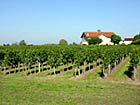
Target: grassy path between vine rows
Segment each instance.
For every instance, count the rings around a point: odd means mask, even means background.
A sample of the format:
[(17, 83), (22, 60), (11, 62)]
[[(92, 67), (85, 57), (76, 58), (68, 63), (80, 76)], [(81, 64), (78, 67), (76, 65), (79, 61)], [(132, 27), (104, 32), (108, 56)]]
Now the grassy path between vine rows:
[[(129, 56), (127, 57), (121, 62), (116, 66), (116, 69), (115, 67), (112, 71), (111, 69), (111, 74), (107, 76), (109, 77), (106, 78), (111, 79), (113, 79), (117, 72), (118, 74), (119, 72), (120, 71), (124, 72), (121, 70), (119, 70), (123, 67), (125, 67), (125, 66), (129, 61)], [(128, 66), (128, 65), (127, 64), (127, 66)]]
[(112, 80), (106, 79), (102, 79), (98, 76), (101, 70), (102, 69), (98, 68), (93, 72), (91, 72), (86, 76), (78, 80), (72, 80), (68, 79), (71, 78), (74, 70), (71, 70), (63, 74), (57, 75), (51, 78), (50, 78), (46, 72), (37, 74), (37, 75), (28, 76), (22, 75), (19, 73), (11, 75), (6, 76), (0, 75), (0, 105), (140, 105), (140, 84), (133, 84), (126, 82), (128, 78), (124, 73), (130, 62), (126, 62), (125, 64), (120, 67), (120, 70), (117, 70), (113, 75), (113, 76)]
[(123, 83), (134, 84), (140, 85), (140, 81), (136, 81), (131, 79), (128, 75), (127, 73), (130, 72), (128, 70), (130, 65), (130, 61), (129, 63), (130, 58), (128, 56), (124, 61), (117, 65), (116, 68), (113, 69), (110, 75), (109, 75), (105, 78), (100, 80), (106, 81), (115, 82)]

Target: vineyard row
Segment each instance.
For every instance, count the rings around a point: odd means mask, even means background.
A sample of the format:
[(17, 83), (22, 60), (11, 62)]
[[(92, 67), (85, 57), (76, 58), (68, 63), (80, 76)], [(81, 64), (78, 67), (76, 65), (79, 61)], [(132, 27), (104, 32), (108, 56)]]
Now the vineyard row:
[[(29, 70), (33, 69), (37, 67), (39, 69), (35, 72), (39, 72), (42, 70), (47, 70), (50, 68), (57, 68), (61, 66), (66, 65), (70, 63), (74, 65), (72, 66), (75, 67), (79, 68), (79, 66), (98, 62), (99, 60), (101, 64), (102, 62), (102, 72), (104, 76), (110, 72), (112, 68), (116, 66), (119, 62), (124, 60), (125, 57), (130, 55), (131, 60), (130, 61), (134, 69), (138, 70), (139, 69), (140, 59), (140, 47), (138, 46), (4, 46), (6, 47), (1, 46), (0, 49), (0, 64), (1, 70), (5, 71), (9, 71), (7, 73), (10, 71), (17, 72), (22, 71)], [(44, 67), (43, 68), (43, 69), (40, 68)], [(29, 71), (28, 75), (30, 73)]]

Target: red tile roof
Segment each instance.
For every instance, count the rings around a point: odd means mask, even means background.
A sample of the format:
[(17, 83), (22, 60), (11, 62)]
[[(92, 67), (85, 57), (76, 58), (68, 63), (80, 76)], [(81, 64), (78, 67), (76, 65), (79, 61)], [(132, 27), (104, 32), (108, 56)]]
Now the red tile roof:
[(132, 41), (134, 39), (132, 38), (124, 38), (124, 41)]
[(101, 35), (103, 35), (110, 38), (113, 34), (116, 34), (113, 32), (103, 32), (99, 31), (97, 32), (84, 32), (83, 34), (87, 36), (88, 37), (97, 37)]

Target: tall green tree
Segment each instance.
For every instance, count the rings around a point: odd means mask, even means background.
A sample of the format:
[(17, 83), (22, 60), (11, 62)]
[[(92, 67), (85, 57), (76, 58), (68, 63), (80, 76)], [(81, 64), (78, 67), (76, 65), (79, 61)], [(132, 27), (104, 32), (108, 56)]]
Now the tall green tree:
[(135, 35), (133, 39), (132, 44), (139, 44), (140, 46), (140, 34), (136, 35)]
[(89, 44), (89, 45), (96, 44), (100, 44), (102, 41), (103, 40), (98, 37), (94, 37), (92, 38), (88, 38), (87, 40)]
[(19, 43), (19, 45), (26, 45), (26, 44), (25, 40), (21, 40)]
[(121, 42), (121, 37), (118, 35), (115, 34), (111, 36), (111, 42), (115, 43), (113, 44), (116, 45), (114, 44), (119, 44), (120, 40)]
[(59, 41), (59, 45), (68, 45), (68, 42), (64, 39), (62, 39)]

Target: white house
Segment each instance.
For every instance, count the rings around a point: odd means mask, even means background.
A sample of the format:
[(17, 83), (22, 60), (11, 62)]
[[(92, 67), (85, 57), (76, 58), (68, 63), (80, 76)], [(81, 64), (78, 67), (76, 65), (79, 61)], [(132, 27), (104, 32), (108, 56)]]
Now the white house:
[(120, 44), (124, 44), (127, 45), (132, 43), (133, 39), (134, 38), (123, 38), (125, 39), (121, 41)]
[(116, 33), (112, 32), (101, 32), (101, 30), (96, 31), (98, 32), (83, 32), (82, 36), (80, 37), (82, 38), (81, 45), (88, 45), (88, 41), (87, 43), (86, 39), (94, 37), (98, 37), (103, 40), (102, 41), (100, 44), (101, 45), (113, 45), (113, 43), (111, 41), (111, 36)]

